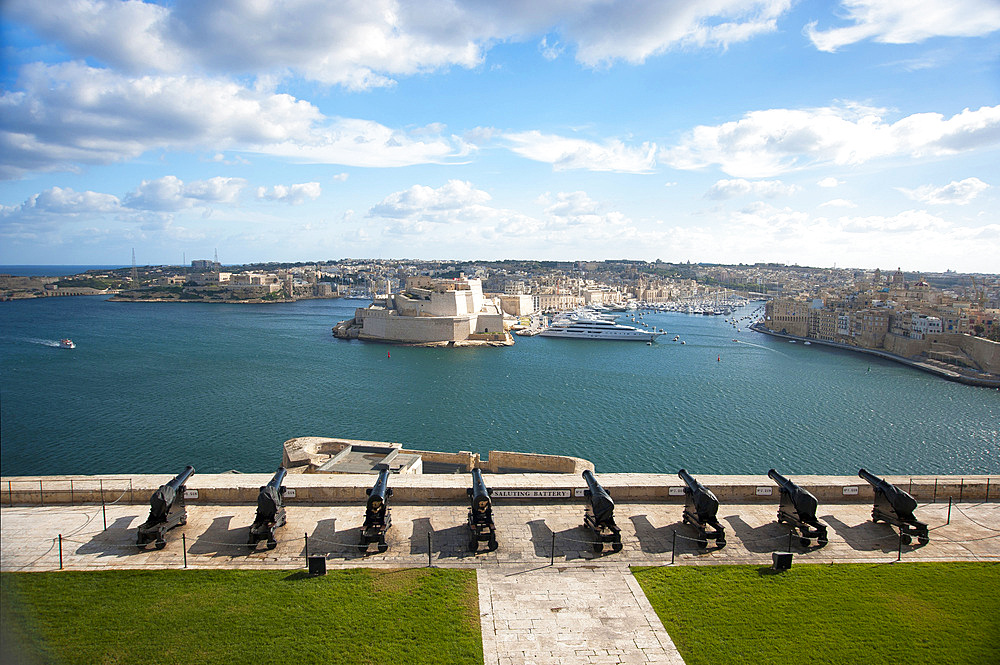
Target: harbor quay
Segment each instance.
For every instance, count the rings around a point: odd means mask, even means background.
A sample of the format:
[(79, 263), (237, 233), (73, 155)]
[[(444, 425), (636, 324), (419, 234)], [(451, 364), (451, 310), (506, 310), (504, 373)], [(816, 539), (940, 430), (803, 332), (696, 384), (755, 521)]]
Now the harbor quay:
[(272, 480), (271, 474), (194, 474), (184, 482), (186, 520), (166, 533), (163, 548), (137, 546), (137, 532), (150, 510), (150, 496), (174, 477), (165, 473), (122, 476), (57, 476), (0, 478), (0, 571), (9, 572), (145, 569), (275, 569), (307, 571), (320, 561), (323, 569), (440, 567), (476, 569), (484, 662), (490, 665), (521, 663), (684, 663), (672, 641), (631, 572), (631, 566), (747, 564), (770, 568), (777, 556), (790, 551), (795, 563), (865, 563), (891, 565), (898, 561), (1000, 561), (1000, 476), (890, 476), (886, 479), (918, 498), (917, 518), (928, 525), (929, 542), (905, 543), (893, 526), (872, 522), (872, 489), (857, 476), (797, 476), (793, 479), (819, 499), (817, 517), (830, 528), (826, 544), (803, 546), (786, 524), (776, 523), (780, 489), (766, 476), (697, 476), (719, 499), (718, 519), (727, 532), (725, 547), (700, 545), (694, 528), (682, 519), (685, 498), (677, 476), (661, 474), (600, 474), (597, 479), (614, 499), (622, 549), (596, 548), (593, 533), (582, 525), (588, 500), (583, 479), (576, 474), (483, 474), (491, 495), (498, 547), (469, 550), (469, 474), (392, 475), (385, 551), (358, 549), (372, 474), (288, 474), (284, 479), (287, 522), (276, 530), (274, 546), (247, 543), (260, 488)]

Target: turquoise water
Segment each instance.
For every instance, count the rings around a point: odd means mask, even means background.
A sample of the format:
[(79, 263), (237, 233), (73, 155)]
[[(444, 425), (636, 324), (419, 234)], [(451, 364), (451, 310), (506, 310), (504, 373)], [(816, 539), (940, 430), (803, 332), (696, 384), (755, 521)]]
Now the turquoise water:
[[(842, 351), (790, 343), (730, 327), (722, 318), (667, 313), (646, 315), (646, 320), (669, 333), (654, 344), (525, 338), (504, 349), (421, 349), (334, 340), (331, 325), (350, 316), (361, 301), (314, 300), (291, 304), (241, 305), (114, 303), (99, 297), (66, 297), (0, 303), (0, 470), (4, 474), (175, 472), (189, 462), (202, 472), (271, 470), (280, 462), (282, 441), (295, 436), (314, 435), (403, 442), (407, 447), (447, 451), (512, 450), (574, 455), (593, 460), (599, 472), (691, 470), (696, 473), (764, 473), (772, 466), (787, 474), (854, 474), (861, 465), (877, 473), (1000, 473), (1000, 392), (954, 384), (896, 364)], [(78, 347), (70, 352), (51, 346), (62, 337), (72, 337)], [(687, 344), (670, 342), (677, 333)]]

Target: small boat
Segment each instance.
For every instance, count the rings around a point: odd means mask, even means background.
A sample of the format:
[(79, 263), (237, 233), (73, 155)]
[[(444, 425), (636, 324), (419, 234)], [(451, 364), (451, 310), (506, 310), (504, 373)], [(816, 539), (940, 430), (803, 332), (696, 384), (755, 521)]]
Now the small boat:
[(76, 347), (74, 342), (71, 339), (65, 338), (60, 340), (59, 344), (59, 348), (68, 349), (75, 349)]
[(811, 342), (807, 341), (803, 342), (804, 345), (811, 345)]

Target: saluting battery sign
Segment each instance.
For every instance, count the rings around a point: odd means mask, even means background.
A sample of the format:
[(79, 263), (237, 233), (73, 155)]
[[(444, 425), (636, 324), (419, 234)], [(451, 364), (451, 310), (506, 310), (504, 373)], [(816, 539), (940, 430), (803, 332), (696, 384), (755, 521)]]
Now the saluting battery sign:
[(490, 494), (493, 498), (566, 498), (570, 497), (570, 490), (566, 489), (493, 489)]

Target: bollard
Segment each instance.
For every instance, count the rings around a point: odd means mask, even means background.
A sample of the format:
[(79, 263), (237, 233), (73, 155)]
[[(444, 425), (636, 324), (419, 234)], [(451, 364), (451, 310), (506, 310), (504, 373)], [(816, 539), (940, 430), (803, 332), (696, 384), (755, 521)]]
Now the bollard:
[(963, 499), (964, 489), (964, 478), (961, 479), (960, 490), (960, 496), (958, 502), (961, 503)]
[(432, 549), (431, 551), (432, 545), (431, 534), (428, 530), (427, 536), (428, 546), (428, 567), (432, 567)]
[(671, 564), (674, 564), (675, 557), (676, 543), (676, 533), (675, 529), (672, 533), (671, 557)]
[(62, 570), (63, 568), (63, 561), (62, 540), (62, 536), (60, 533), (58, 537), (59, 541), (59, 569)]
[(788, 534), (788, 543), (787, 550), (785, 551), (791, 552), (792, 550), (792, 540), (793, 532), (791, 529)]
[(938, 485), (938, 480), (939, 479), (935, 478), (933, 501), (935, 504), (936, 502), (937, 491)]
[(308, 533), (304, 534), (305, 540), (305, 557), (307, 561), (307, 568), (308, 566), (309, 551), (308, 542)]
[(901, 560), (901, 556), (903, 544), (903, 534), (900, 530), (898, 544), (897, 562)]
[(133, 479), (129, 478), (129, 504), (134, 503), (134, 494), (133, 489), (132, 480)]
[(986, 491), (985, 502), (988, 503), (989, 501), (989, 497), (990, 479), (991, 478), (987, 477)]
[(182, 534), (182, 540), (183, 562), (183, 566), (185, 569), (188, 567), (187, 562), (186, 539), (186, 534)]
[(40, 479), (39, 478), (40, 498), (40, 505), (44, 505), (43, 484), (42, 480)]
[(106, 507), (105, 503), (105, 499), (103, 489), (103, 479), (100, 479), (100, 494), (101, 498), (104, 529), (106, 532), (107, 528)]
[(950, 525), (950, 521), (952, 505), (952, 497), (949, 497), (948, 513), (946, 525)]
[[(9, 505), (13, 507), (12, 486), (11, 482), (9, 479), (8, 482), (8, 487)], [(987, 496), (988, 494), (988, 489), (987, 491)]]
[(550, 566), (554, 566), (555, 541), (555, 533), (553, 530), (551, 533), (551, 538), (550, 561)]
[(70, 481), (70, 500), (71, 506), (74, 505), (74, 482), (71, 478)]

